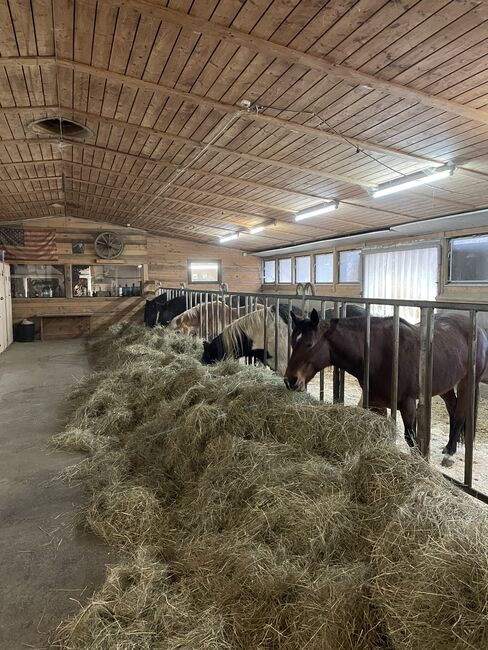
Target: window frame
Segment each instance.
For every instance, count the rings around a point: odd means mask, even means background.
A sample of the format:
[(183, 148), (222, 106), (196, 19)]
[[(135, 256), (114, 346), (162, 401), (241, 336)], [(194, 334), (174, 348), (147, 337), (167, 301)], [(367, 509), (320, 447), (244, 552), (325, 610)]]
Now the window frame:
[(447, 267), (447, 275), (446, 284), (460, 286), (464, 285), (469, 286), (482, 286), (484, 287), (488, 285), (488, 278), (485, 280), (452, 280), (453, 258), (453, 251), (452, 246), (453, 242), (465, 239), (472, 239), (481, 238), (486, 239), (488, 246), (488, 233), (479, 233), (481, 234), (458, 236), (460, 237), (450, 237), (447, 241), (447, 258), (448, 262)]
[[(337, 283), (340, 284), (345, 285), (349, 284), (354, 285), (361, 285), (362, 271), (362, 267), (361, 248), (353, 248), (351, 249), (345, 249), (338, 251), (337, 256)], [(340, 257), (342, 253), (349, 253), (352, 252), (358, 253), (359, 257), (358, 270), (358, 276), (357, 280), (346, 280), (348, 281), (341, 280), (340, 273), (341, 268), (340, 261)]]
[[(329, 251), (327, 252), (314, 254), (313, 272), (314, 284), (333, 285), (334, 283), (334, 251)], [(321, 256), (332, 256), (332, 279), (329, 281), (317, 281), (317, 257)]]
[[(10, 287), (12, 300), (47, 300), (55, 298), (58, 299), (64, 299), (68, 298), (70, 271), (65, 263), (61, 263), (54, 261), (41, 262), (39, 261), (18, 261), (11, 260), (5, 262), (10, 265)], [(62, 273), (64, 283), (63, 287), (64, 291), (64, 295), (60, 296), (19, 296), (15, 296), (14, 285), (14, 280), (25, 277), (15, 274), (14, 270), (16, 266), (30, 266), (43, 266), (62, 267), (63, 271)], [(38, 276), (33, 276), (25, 275), (26, 280), (30, 277), (36, 278)]]
[[(69, 266), (69, 294), (65, 297), (75, 300), (85, 300), (123, 298), (139, 298), (144, 295), (144, 266), (142, 263), (120, 264), (110, 264), (108, 259), (106, 264), (85, 262), (71, 263)], [(74, 267), (89, 268), (91, 274), (91, 269), (95, 268), (106, 267), (108, 266), (118, 270), (130, 267), (140, 268), (141, 272), (137, 287), (139, 289), (139, 293), (135, 295), (130, 295), (122, 296), (118, 294), (109, 296), (103, 295), (95, 295), (77, 296), (73, 295), (76, 284), (75, 286), (73, 271)], [(117, 273), (116, 283), (123, 282), (119, 277), (119, 273)], [(91, 279), (93, 282), (96, 277)], [(122, 286), (120, 283), (118, 286)], [(127, 287), (130, 289), (133, 287)]]
[[(306, 254), (304, 255), (298, 255), (294, 257), (294, 272), (295, 284), (300, 283), (313, 283), (312, 274), (312, 254)], [(309, 261), (309, 280), (298, 280), (297, 275), (297, 259), (303, 259), (308, 257)]]
[[(219, 286), (222, 282), (222, 259), (187, 259), (187, 272), (188, 284), (195, 285), (214, 284)], [(218, 275), (217, 280), (192, 280), (192, 272), (191, 265), (193, 264), (217, 264), (218, 270)]]
[[(277, 268), (276, 259), (267, 259), (263, 260), (262, 272), (263, 284), (271, 285), (275, 285), (277, 281)], [(271, 282), (266, 280), (266, 275), (265, 271), (267, 262), (268, 264), (272, 263), (274, 266), (274, 278)]]
[[(294, 280), (293, 273), (294, 275), (294, 266), (292, 257), (286, 257), (284, 258), (280, 258), (276, 261), (278, 262), (277, 267), (277, 284), (284, 285), (292, 285)], [(290, 281), (282, 281), (281, 279), (280, 266), (280, 262), (290, 261)]]

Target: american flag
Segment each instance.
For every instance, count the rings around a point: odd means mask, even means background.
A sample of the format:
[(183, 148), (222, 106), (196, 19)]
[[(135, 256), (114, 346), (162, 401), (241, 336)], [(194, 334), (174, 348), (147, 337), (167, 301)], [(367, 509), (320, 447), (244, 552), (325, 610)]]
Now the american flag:
[(24, 228), (4, 227), (0, 226), (0, 250), (5, 250), (5, 260), (26, 261), (32, 261), (36, 260), (49, 261), (53, 261), (58, 259), (55, 238), (55, 230), (44, 229), (40, 228)]

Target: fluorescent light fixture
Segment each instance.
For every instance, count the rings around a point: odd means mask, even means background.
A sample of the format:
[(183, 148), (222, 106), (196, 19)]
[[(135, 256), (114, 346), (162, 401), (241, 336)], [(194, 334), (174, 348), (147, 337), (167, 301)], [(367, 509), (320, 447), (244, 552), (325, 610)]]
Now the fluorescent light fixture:
[(296, 222), (300, 221), (327, 213), (333, 211), (338, 208), (338, 202), (328, 202), (330, 203), (321, 204), (317, 206), (312, 207), (300, 212), (295, 215), (295, 220)]
[(253, 235), (261, 232), (264, 231), (265, 227), (266, 226), (258, 226), (253, 228), (252, 227), (249, 231), (249, 234)]
[(371, 191), (372, 198), (378, 198), (426, 184), (452, 176), (455, 169), (453, 165), (448, 164), (441, 167), (422, 171), (390, 181), (379, 186)]
[(239, 233), (235, 233), (235, 234), (230, 235), (220, 238), (220, 243), (225, 243), (236, 239), (239, 237)]

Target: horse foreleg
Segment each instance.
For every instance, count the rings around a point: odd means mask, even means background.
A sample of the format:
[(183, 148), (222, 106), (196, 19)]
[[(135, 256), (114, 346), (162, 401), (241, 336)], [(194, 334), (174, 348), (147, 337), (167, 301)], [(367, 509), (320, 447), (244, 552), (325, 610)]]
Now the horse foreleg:
[(404, 436), (409, 447), (414, 447), (416, 443), (416, 400), (412, 398), (408, 398), (399, 405), (399, 409), (401, 414), (404, 425)]

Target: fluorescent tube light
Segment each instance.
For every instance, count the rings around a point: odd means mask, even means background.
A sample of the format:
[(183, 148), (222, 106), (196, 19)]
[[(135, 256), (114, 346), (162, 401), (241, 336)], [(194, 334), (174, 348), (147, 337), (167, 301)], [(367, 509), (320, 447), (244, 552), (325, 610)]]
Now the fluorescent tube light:
[(239, 237), (239, 233), (235, 233), (235, 234), (230, 235), (220, 238), (220, 243), (225, 243), (229, 241), (237, 239)]
[(455, 169), (454, 165), (444, 165), (444, 166), (432, 169), (427, 173), (423, 171), (407, 176), (379, 185), (376, 189), (372, 190), (371, 195), (373, 198), (377, 198), (388, 195), (439, 180), (446, 178), (452, 175)]
[(259, 226), (252, 228), (249, 230), (249, 234), (253, 235), (262, 232), (265, 228), (265, 226)]
[(338, 208), (338, 202), (332, 202), (323, 204), (309, 208), (303, 211), (296, 214), (295, 219), (296, 222), (304, 220), (312, 217), (319, 216), (326, 213), (330, 212)]

